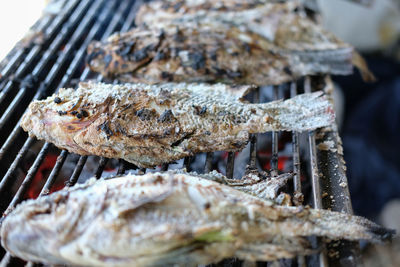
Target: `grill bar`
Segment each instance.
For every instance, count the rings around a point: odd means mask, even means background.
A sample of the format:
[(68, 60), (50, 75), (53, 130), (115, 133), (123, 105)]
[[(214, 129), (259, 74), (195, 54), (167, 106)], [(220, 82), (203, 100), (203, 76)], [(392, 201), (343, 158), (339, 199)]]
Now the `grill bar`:
[[(301, 182), (301, 173), (300, 158), (299, 137), (299, 133), (297, 132), (292, 132), (292, 145), (293, 165), (293, 169), (294, 175), (293, 179), (294, 187), (294, 191), (293, 200), (295, 205), (301, 205), (303, 201), (302, 187)], [(297, 94), (297, 84), (293, 81), (290, 86), (290, 96), (294, 98)]]
[(186, 170), (186, 171), (190, 172), (191, 170), (190, 163), (191, 165), (192, 159), (189, 155), (189, 157), (186, 157), (184, 160), (183, 166)]
[[(124, 162), (122, 159), (119, 159), (119, 166), (118, 168), (117, 175), (121, 175), (125, 173), (126, 170)], [(167, 171), (168, 167), (168, 164), (164, 164), (162, 168), (163, 169), (167, 168), (166, 169)]]
[(3, 215), (6, 216), (9, 212), (13, 210), (16, 205), (17, 204), (21, 201), (26, 191), (30, 185), (36, 173), (36, 171), (39, 167), (43, 161), (50, 147), (50, 143), (46, 143), (43, 147), (38, 155), (35, 160), (33, 164), (22, 183), (14, 197), (6, 210)]
[[(308, 134), (309, 149), (310, 157), (311, 180), (312, 186), (312, 190), (313, 202), (314, 208), (319, 209), (323, 209), (319, 175), (317, 163), (317, 158), (315, 140), (315, 131), (309, 131)], [(321, 243), (321, 239), (317, 238), (316, 243), (322, 247), (322, 251), (319, 254), (318, 258), (320, 267), (328, 266), (328, 263), (326, 255), (326, 250), (325, 245)], [(306, 77), (304, 81), (304, 92), (309, 93), (312, 91), (311, 86), (311, 77)]]
[[(13, 145), (15, 140), (17, 136), (21, 131), (21, 129), (19, 126), (20, 120), (19, 120), (13, 130), (0, 150), (0, 159), (1, 161), (2, 157), (7, 150)], [(47, 78), (46, 79), (44, 83), (43, 83), (38, 91), (35, 95), (33, 99), (38, 99), (44, 96), (46, 84), (47, 85), (54, 79), (53, 75), (47, 77), (52, 77), (51, 79)], [(11, 112), (12, 108), (8, 107), (8, 113), (4, 113), (9, 115), (6, 116), (9, 116), (13, 113)], [(66, 56), (65, 55), (63, 60), (68, 57)], [(69, 53), (72, 49), (68, 49)], [(59, 65), (55, 65), (58, 69)], [(11, 106), (15, 106), (12, 103)], [(3, 121), (3, 117), (0, 121)], [(67, 27), (70, 28), (72, 27)]]
[(211, 171), (212, 171), (212, 164), (213, 156), (213, 152), (207, 152), (206, 155), (206, 159), (205, 163), (204, 172), (207, 173)]
[[(11, 259), (11, 257), (10, 253), (7, 252), (2, 259), (0, 263), (0, 267), (4, 267), (8, 266), (9, 263)], [(1, 219), (0, 221), (1, 223)]]
[(226, 177), (229, 178), (233, 178), (234, 167), (235, 153), (236, 152), (229, 152), (228, 154), (226, 170)]
[[(44, 35), (48, 37), (47, 41), (51, 41), (55, 35), (59, 33), (60, 28), (62, 25), (70, 15), (73, 9), (80, 1), (74, 0), (76, 1), (70, 1), (68, 5), (60, 15), (56, 17), (56, 18), (52, 23), (47, 30)], [(39, 54), (45, 47), (46, 42), (43, 44), (38, 44), (33, 47), (28, 54), (25, 59), (19, 66), (15, 74), (16, 78), (21, 78), (24, 73), (28, 70), (28, 68), (32, 67), (35, 59), (39, 56)], [(2, 105), (5, 97), (8, 94), (15, 84), (15, 80), (10, 80), (6, 85), (6, 86), (1, 93), (0, 98), (0, 106)]]
[[(23, 45), (23, 49), (17, 49), (17, 50), (10, 59), (7, 63), (7, 65), (2, 69), (1, 74), (1, 79), (5, 80), (8, 78), (12, 71), (16, 69), (23, 59), (23, 56), (29, 49), (27, 45)], [(40, 20), (32, 28), (34, 32), (43, 32), (49, 25), (52, 20), (53, 16), (51, 16), (47, 15)], [(4, 82), (0, 88), (2, 88), (5, 84)]]
[[(315, 139), (315, 132), (311, 130), (308, 134), (309, 149), (310, 155), (310, 160), (311, 176), (312, 186), (313, 200), (314, 208), (321, 209), (323, 208), (322, 204), (321, 193), (319, 177), (318, 167), (317, 165)], [(306, 77), (304, 81), (304, 89), (305, 93), (309, 93), (312, 91), (311, 88), (311, 81), (310, 77)]]
[(24, 144), (22, 148), (18, 153), (17, 156), (13, 162), (8, 169), (6, 174), (0, 182), (0, 195), (4, 189), (9, 181), (10, 178), (15, 171), (20, 162), (23, 158), (28, 150), (28, 149), (32, 144), (34, 140), (33, 138), (28, 138)]
[(87, 160), (87, 156), (82, 156), (80, 157), (75, 169), (69, 180), (66, 184), (67, 187), (71, 187), (71, 186), (75, 185), (84, 166)]
[(309, 132), (308, 136), (310, 153), (310, 164), (311, 168), (312, 188), (314, 204), (314, 207), (318, 209), (322, 209), (323, 208), (321, 196), (321, 190), (320, 186), (318, 169), (316, 155), (315, 133), (314, 131), (310, 132)]
[[(80, 26), (71, 39), (69, 45), (67, 44), (65, 52), (60, 58), (61, 59), (56, 62), (60, 63), (64, 61), (70, 54), (72, 52), (73, 44), (77, 42), (84, 32), (84, 27), (88, 25), (91, 20), (92, 20), (94, 15), (98, 10), (103, 2), (98, 1), (95, 6), (90, 13), (91, 17), (87, 16), (85, 20), (81, 22)], [(12, 171), (8, 171), (1, 181), (0, 186), (0, 193), (4, 188), (4, 186), (11, 177), (17, 167), (28, 149), (33, 141), (30, 136), (22, 148), (20, 152), (21, 157), (17, 157), (13, 162), (13, 166), (15, 166)], [(48, 85), (54, 78), (57, 72), (52, 69), (60, 70), (61, 66), (60, 64), (55, 64), (50, 72), (49, 71), (50, 76), (48, 76), (43, 84)], [(71, 17), (71, 21), (73, 21), (73, 25), (77, 24), (77, 20), (81, 18), (86, 10), (88, 3), (85, 3), (78, 13), (74, 12), (75, 16)], [(33, 99), (38, 99), (42, 97), (45, 91), (44, 88), (46, 87), (42, 87), (43, 89), (37, 92)], [(55, 53), (56, 49), (62, 43), (58, 40), (57, 45), (52, 45), (53, 49), (49, 50)], [(63, 35), (58, 36), (64, 36), (57, 39), (62, 40), (66, 38), (67, 30), (65, 30)], [(44, 59), (44, 63), (52, 56), (48, 52)], [(7, 149), (7, 147), (2, 147), (2, 151)], [(14, 127), (20, 129), (19, 124)], [(41, 68), (40, 64), (39, 62), (39, 67), (34, 69)], [(71, 25), (66, 28), (71, 29)], [(11, 110), (7, 114), (11, 115)], [(8, 145), (12, 146), (12, 143), (8, 143)], [(66, 29), (65, 27), (62, 29)]]
[[(28, 76), (28, 79), (32, 79), (32, 82), (35, 84), (38, 79), (39, 81), (41, 74), (46, 67), (48, 67), (57, 51), (59, 50), (64, 41), (83, 18), (89, 7), (91, 1), (82, 1), (78, 8), (78, 12), (74, 12), (70, 18), (68, 25), (63, 27), (60, 33), (56, 38), (49, 48), (44, 54), (39, 62), (35, 67), (32, 72), (31, 76)], [(0, 132), (4, 126), (7, 122), (10, 117), (15, 111), (17, 107), (22, 101), (22, 99), (30, 88), (34, 86), (28, 80), (29, 86), (23, 86), (19, 91), (17, 95), (5, 111), (0, 119)], [(45, 85), (49, 85), (54, 78), (54, 74), (58, 74), (58, 64), (54, 65), (49, 74), (44, 82)], [(96, 3), (97, 7), (95, 9), (99, 8), (102, 2), (98, 1)], [(67, 57), (60, 57), (60, 61), (64, 61)], [(85, 17), (91, 19), (93, 17)], [(72, 51), (70, 48), (68, 51)], [(74, 40), (75, 42), (78, 40)]]
[[(257, 134), (251, 134), (250, 139), (250, 147), (249, 164), (250, 168), (256, 168), (257, 166)], [(254, 91), (253, 99), (253, 103), (259, 103), (260, 101), (260, 89), (258, 89)]]
[(99, 161), (99, 164), (94, 176), (97, 179), (99, 179), (101, 176), (103, 172), (108, 161), (108, 159), (104, 157), (101, 157)]
[[(274, 131), (273, 130), (271, 134), (272, 136), (272, 153), (270, 162), (271, 170), (273, 174), (273, 175), (277, 175), (278, 171), (278, 132)], [(279, 97), (278, 96), (279, 86), (273, 86), (273, 100), (278, 100)]]
[(46, 182), (41, 191), (39, 196), (45, 195), (49, 194), (51, 188), (55, 181), (57, 176), (63, 165), (68, 155), (68, 153), (66, 150), (62, 150), (60, 154), (57, 158), (57, 159), (56, 163), (49, 176)]

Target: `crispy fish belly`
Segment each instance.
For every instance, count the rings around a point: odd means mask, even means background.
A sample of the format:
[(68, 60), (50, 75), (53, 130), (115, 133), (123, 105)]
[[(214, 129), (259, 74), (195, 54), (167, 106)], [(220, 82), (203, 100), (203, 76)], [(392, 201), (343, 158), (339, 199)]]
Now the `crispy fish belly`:
[(186, 14), (172, 19), (153, 19), (159, 17), (160, 8), (146, 15), (150, 17), (144, 21), (150, 26), (142, 25), (126, 33), (113, 35), (106, 42), (94, 42), (89, 46), (87, 62), (92, 70), (123, 81), (138, 82), (184, 81), (189, 82), (213, 82), (218, 81), (226, 83), (269, 85), (287, 82), (302, 76), (321, 73), (348, 74), (352, 72), (353, 47), (342, 42), (310, 20), (299, 15), (285, 5), (264, 6), (242, 11), (206, 11)]
[(95, 155), (113, 158), (122, 158), (141, 167), (150, 167), (169, 162), (197, 153), (215, 151), (236, 151), (242, 149), (247, 143), (249, 134), (274, 130), (285, 130), (304, 131), (330, 125), (334, 119), (334, 112), (331, 105), (320, 92), (298, 96), (290, 100), (273, 102), (265, 104), (252, 104), (241, 102), (241, 97), (255, 87), (249, 86), (238, 86), (195, 84), (178, 84), (170, 83), (159, 85), (137, 84), (114, 85), (99, 83), (80, 83), (78, 90), (62, 89), (56, 94), (44, 100), (32, 102), (22, 119), (21, 126), (32, 136), (54, 143), (57, 147), (83, 155)]
[(316, 210), (308, 208), (278, 206), (216, 182), (182, 173), (166, 172), (168, 173), (149, 173), (142, 176), (127, 175), (123, 177), (96, 181), (93, 179), (83, 185), (78, 185), (35, 200), (28, 200), (19, 205), (4, 220), (1, 227), (1, 240), (3, 247), (13, 255), (28, 260), (50, 264), (65, 264), (89, 266), (153, 266), (169, 264), (187, 264), (192, 265), (213, 263), (227, 257), (238, 257), (251, 260), (272, 260), (313, 253), (305, 237), (313, 235), (334, 239), (338, 239), (378, 241), (391, 236), (391, 232), (363, 218), (325, 210)]

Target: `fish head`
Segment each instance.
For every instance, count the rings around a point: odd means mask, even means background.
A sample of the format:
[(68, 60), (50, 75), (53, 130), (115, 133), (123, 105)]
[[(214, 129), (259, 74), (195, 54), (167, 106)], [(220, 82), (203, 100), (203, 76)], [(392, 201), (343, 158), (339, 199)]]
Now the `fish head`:
[(61, 88), (58, 93), (51, 96), (44, 100), (32, 102), (29, 106), (27, 111), (22, 118), (21, 123), (21, 127), (31, 135), (35, 136), (39, 139), (43, 139), (53, 143), (57, 146), (63, 148), (73, 148), (74, 152), (84, 154), (89, 154), (79, 146), (74, 143), (74, 136), (85, 129), (95, 121), (99, 114), (94, 115), (94, 110), (98, 105), (82, 100), (84, 99), (72, 89), (65, 89)]
[[(13, 211), (6, 215), (0, 229), (2, 245), (14, 255), (23, 258), (35, 259), (41, 262), (47, 262), (55, 264), (59, 263), (63, 263), (58, 256), (59, 251), (70, 242), (80, 237), (82, 232), (86, 230), (96, 218), (103, 208), (107, 191), (107, 187), (101, 183), (95, 186), (95, 194), (91, 191), (85, 191), (84, 189), (94, 184), (96, 180), (93, 178), (85, 184), (76, 186), (75, 189), (80, 190), (89, 194), (90, 199), (78, 195), (73, 193), (67, 188), (59, 191), (47, 196), (43, 196), (35, 200), (27, 200), (16, 207)], [(88, 205), (89, 200), (94, 200), (97, 205)], [(40, 258), (36, 255), (42, 255)]]

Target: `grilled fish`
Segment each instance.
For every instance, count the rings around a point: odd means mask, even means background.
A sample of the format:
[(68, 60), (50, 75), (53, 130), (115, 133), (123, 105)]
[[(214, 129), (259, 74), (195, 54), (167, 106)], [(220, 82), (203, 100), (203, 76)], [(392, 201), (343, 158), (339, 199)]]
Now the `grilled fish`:
[(179, 264), (187, 266), (216, 262), (227, 257), (237, 257), (250, 260), (272, 260), (313, 253), (305, 237), (315, 235), (335, 239), (357, 240), (362, 239), (377, 241), (390, 237), (391, 232), (363, 218), (341, 213), (300, 207), (290, 207), (278, 206), (221, 184), (192, 175), (169, 172), (165, 173), (149, 173), (142, 176), (127, 175), (123, 177), (97, 181), (92, 180), (85, 184), (72, 187), (35, 200), (26, 201), (5, 217), (1, 227), (1, 242), (6, 250), (22, 259), (49, 264), (65, 264), (89, 266), (158, 266), (170, 264)]
[(274, 44), (274, 49), (283, 53), (286, 51), (310, 53), (319, 51), (328, 52), (339, 51), (344, 49), (348, 52), (351, 52), (350, 45), (344, 43), (331, 33), (325, 30), (318, 24), (299, 12), (300, 4), (296, 1), (289, 1), (284, 3), (275, 1), (221, 1), (203, 0), (199, 1), (181, 0), (166, 0), (161, 1), (152, 1), (141, 6), (136, 17), (136, 25), (145, 24), (151, 28), (162, 28), (169, 23), (178, 24), (209, 23), (218, 22), (242, 28), (260, 35)]
[(173, 83), (159, 85), (137, 84), (114, 85), (99, 83), (81, 83), (76, 91), (72, 89), (63, 89), (47, 99), (31, 103), (26, 114), (22, 118), (21, 126), (32, 136), (54, 143), (57, 147), (83, 155), (95, 155), (113, 158), (122, 158), (141, 167), (151, 167), (201, 152), (220, 151), (236, 151), (242, 149), (247, 143), (249, 134), (277, 130), (305, 131), (329, 125), (334, 119), (334, 112), (330, 103), (319, 92), (297, 96), (291, 100), (273, 102), (265, 104), (251, 104), (240, 101), (241, 97), (255, 87), (249, 86), (238, 86)]
[[(201, 4), (208, 1), (193, 2), (189, 1), (157, 1), (144, 6), (140, 12), (138, 20), (145, 23), (127, 33), (115, 34), (104, 42), (93, 42), (88, 49), (87, 63), (91, 69), (107, 77), (130, 82), (159, 82), (163, 81), (188, 82), (218, 82), (242, 84), (272, 85), (290, 81), (302, 76), (321, 73), (348, 74), (352, 72), (353, 48), (335, 37), (310, 20), (296, 13), (294, 4), (267, 4), (248, 9), (235, 10), (235, 4), (228, 10), (215, 10)], [(177, 13), (169, 7), (177, 5), (181, 6)]]

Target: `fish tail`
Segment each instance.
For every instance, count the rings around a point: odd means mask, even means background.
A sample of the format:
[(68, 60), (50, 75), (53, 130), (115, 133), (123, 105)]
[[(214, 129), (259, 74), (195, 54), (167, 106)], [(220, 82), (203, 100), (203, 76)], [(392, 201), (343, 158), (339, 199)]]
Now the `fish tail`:
[(264, 104), (258, 104), (259, 109), (257, 113), (262, 122), (258, 122), (261, 128), (256, 130), (265, 132), (268, 131), (279, 131), (283, 130), (290, 131), (307, 131), (322, 127), (330, 126), (334, 122), (335, 114), (333, 106), (323, 94), (322, 91), (300, 95), (284, 101), (276, 101)]
[(315, 226), (316, 231), (319, 232), (328, 237), (334, 239), (361, 240), (366, 240), (379, 243), (386, 241), (390, 241), (395, 233), (395, 231), (381, 226), (365, 218), (338, 212), (334, 212), (323, 210), (311, 210), (310, 216), (309, 218)]

